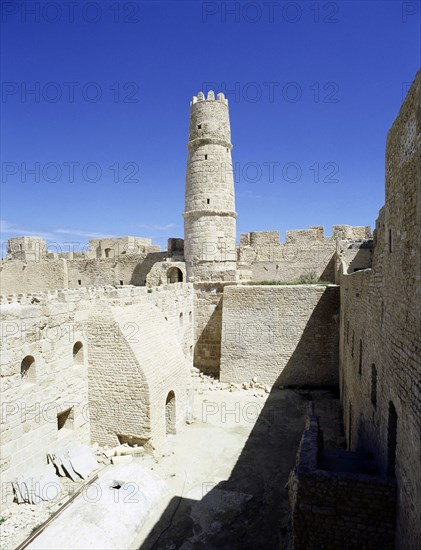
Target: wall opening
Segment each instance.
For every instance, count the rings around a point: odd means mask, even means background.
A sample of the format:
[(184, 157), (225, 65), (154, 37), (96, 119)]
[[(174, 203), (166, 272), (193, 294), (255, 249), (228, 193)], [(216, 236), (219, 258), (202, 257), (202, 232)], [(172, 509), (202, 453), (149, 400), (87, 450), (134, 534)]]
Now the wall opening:
[(377, 370), (374, 364), (372, 364), (371, 367), (371, 401), (375, 409), (377, 406)]
[(397, 423), (398, 419), (396, 411), (394, 405), (390, 400), (389, 405), (388, 428), (387, 457), (387, 472), (386, 472), (388, 476), (394, 476), (395, 474), (396, 459), (397, 437)]
[(208, 156), (206, 153), (205, 155), (205, 160), (209, 159), (208, 158)]
[(207, 202), (207, 204), (210, 204), (210, 200), (208, 197)]
[(192, 311), (190, 311), (189, 314), (189, 323), (192, 323)]
[(20, 370), (21, 374), (21, 378), (24, 383), (35, 383), (35, 360), (33, 356), (27, 355), (22, 361)]
[(105, 257), (108, 258), (110, 257), (111, 252), (111, 248), (107, 248), (103, 251), (105, 252)]
[(358, 372), (360, 376), (362, 373), (362, 355), (363, 351), (362, 347), (363, 347), (362, 343), (362, 339), (360, 339), (359, 344), (359, 367)]
[(183, 324), (183, 315), (182, 311), (179, 315), (179, 325), (182, 326)]
[(82, 283), (80, 279), (79, 278), (78, 282), (79, 287)]
[(123, 284), (123, 280), (120, 280), (120, 285), (123, 286), (124, 282)]
[(200, 123), (197, 127), (199, 130), (203, 127), (201, 125)]
[(351, 450), (352, 448), (352, 404), (350, 401), (349, 405), (348, 418), (348, 450)]
[(167, 283), (172, 284), (172, 283), (183, 282), (183, 274), (181, 270), (179, 268), (175, 267), (171, 267), (167, 272)]
[(68, 409), (57, 415), (57, 427), (59, 431), (65, 429), (73, 429), (74, 425), (74, 420), (73, 407), (72, 407)]
[(170, 391), (167, 396), (165, 406), (166, 428), (166, 434), (176, 434), (176, 408), (175, 395), (173, 391)]
[(393, 249), (392, 236), (392, 231), (393, 230), (389, 229), (388, 234), (389, 253), (391, 253)]
[(73, 349), (73, 361), (75, 365), (84, 365), (84, 353), (83, 346), (82, 342), (79, 341), (74, 344)]

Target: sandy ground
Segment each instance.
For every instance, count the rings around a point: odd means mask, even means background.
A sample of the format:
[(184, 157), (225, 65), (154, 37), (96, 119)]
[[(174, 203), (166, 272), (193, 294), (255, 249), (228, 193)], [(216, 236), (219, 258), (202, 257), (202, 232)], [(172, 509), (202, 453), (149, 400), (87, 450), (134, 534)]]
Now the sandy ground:
[[(328, 392), (275, 389), (268, 393), (261, 389), (240, 389), (217, 383), (205, 378), (195, 378), (194, 422), (174, 436), (169, 436), (152, 455), (146, 455), (125, 466), (108, 466), (99, 479), (103, 494), (99, 502), (93, 505), (84, 498), (78, 499), (43, 532), (28, 548), (107, 549), (131, 550), (174, 549), (289, 549), (288, 491), (286, 486), (290, 470), (294, 467), (296, 453), (311, 403), (319, 415), (327, 446), (337, 446), (340, 429), (338, 401)], [(123, 489), (114, 489), (111, 484), (118, 479), (123, 482)]]

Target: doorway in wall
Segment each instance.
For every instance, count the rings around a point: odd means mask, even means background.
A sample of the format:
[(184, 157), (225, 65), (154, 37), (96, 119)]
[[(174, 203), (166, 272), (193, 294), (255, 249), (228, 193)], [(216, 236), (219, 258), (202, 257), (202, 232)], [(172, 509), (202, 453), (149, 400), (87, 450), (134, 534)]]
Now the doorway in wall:
[(166, 428), (166, 433), (167, 435), (176, 433), (176, 410), (175, 395), (173, 391), (170, 391), (167, 396), (165, 406)]

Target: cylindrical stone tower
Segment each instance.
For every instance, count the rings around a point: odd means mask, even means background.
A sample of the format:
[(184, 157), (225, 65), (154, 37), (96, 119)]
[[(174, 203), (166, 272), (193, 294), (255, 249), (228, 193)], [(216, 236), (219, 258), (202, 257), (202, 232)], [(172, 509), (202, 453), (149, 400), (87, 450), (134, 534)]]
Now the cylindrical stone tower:
[(185, 198), (184, 227), (184, 253), (187, 270), (187, 280), (191, 282), (222, 281), (236, 281), (236, 220), (234, 186), (231, 155), (230, 128), (228, 102), (220, 92), (215, 100), (214, 92), (210, 91), (205, 99), (202, 91), (191, 102)]

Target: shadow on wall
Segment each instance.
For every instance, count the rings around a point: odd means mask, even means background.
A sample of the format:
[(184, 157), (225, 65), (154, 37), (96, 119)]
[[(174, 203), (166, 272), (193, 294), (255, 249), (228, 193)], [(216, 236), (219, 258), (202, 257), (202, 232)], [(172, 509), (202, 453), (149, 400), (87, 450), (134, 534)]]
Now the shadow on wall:
[(300, 339), (282, 371), (275, 382), (274, 387), (283, 386), (338, 386), (339, 380), (339, 292), (334, 292), (331, 286), (332, 291), (323, 293), (315, 307), (302, 333)]
[(333, 254), (326, 266), (322, 274), (320, 275), (319, 280), (324, 281), (328, 281), (332, 283), (335, 283), (335, 273), (336, 265), (335, 254)]
[(212, 376), (219, 377), (220, 371), (221, 348), (222, 322), (223, 294), (205, 326), (199, 334), (194, 350), (194, 360), (193, 364), (197, 367), (204, 373)]
[(146, 286), (146, 279), (154, 264), (162, 261), (162, 253), (148, 253), (144, 260), (138, 263), (135, 268), (131, 277), (129, 284), (137, 286)]

